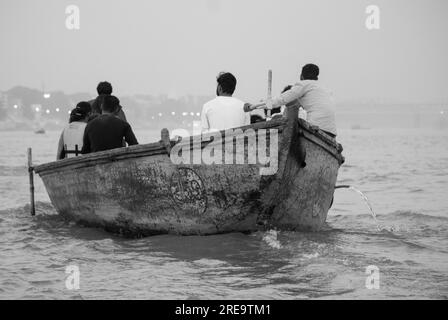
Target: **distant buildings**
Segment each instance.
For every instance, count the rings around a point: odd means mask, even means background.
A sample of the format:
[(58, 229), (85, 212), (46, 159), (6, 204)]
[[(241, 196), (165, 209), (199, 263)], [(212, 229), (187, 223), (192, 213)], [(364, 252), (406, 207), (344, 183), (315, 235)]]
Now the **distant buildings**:
[(6, 93), (0, 92), (0, 121), (6, 118), (7, 112), (8, 100), (8, 96)]
[[(1, 92), (0, 99), (0, 120), (4, 123), (0, 125), (0, 130), (7, 130), (17, 128), (24, 129), (37, 122), (43, 122), (48, 129), (62, 127), (68, 120), (68, 115), (78, 102), (91, 100), (93, 96), (87, 93), (67, 94), (60, 91), (43, 93), (42, 90), (37, 90), (24, 87), (15, 87), (5, 92)], [(199, 120), (201, 110), (204, 103), (212, 98), (211, 96), (195, 96), (191, 95), (173, 98), (168, 95), (157, 95), (140, 94), (129, 96), (118, 96), (125, 112), (128, 120), (134, 127), (149, 128), (159, 130), (164, 127), (182, 127), (182, 122), (187, 125)], [(8, 117), (8, 126), (4, 121)]]

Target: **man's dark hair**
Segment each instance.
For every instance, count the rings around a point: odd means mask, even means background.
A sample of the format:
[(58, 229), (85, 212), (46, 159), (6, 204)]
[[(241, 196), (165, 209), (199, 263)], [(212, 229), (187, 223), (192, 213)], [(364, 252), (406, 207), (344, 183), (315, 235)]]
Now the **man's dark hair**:
[(250, 116), (250, 122), (251, 124), (259, 122), (263, 122), (267, 120), (265, 119), (263, 119), (260, 115), (256, 114)]
[(217, 79), (218, 84), (221, 86), (223, 92), (227, 94), (233, 94), (235, 90), (237, 81), (233, 74), (226, 72), (219, 74), (219, 75)]
[(100, 82), (97, 87), (97, 92), (99, 95), (103, 94), (107, 95), (111, 95), (112, 93), (112, 86), (109, 82), (103, 81), (105, 82)]
[(319, 72), (319, 68), (317, 65), (313, 64), (306, 64), (302, 69), (302, 74), (303, 80), (318, 80)]
[(108, 95), (104, 97), (101, 107), (102, 111), (105, 112), (113, 113), (118, 109), (120, 102), (118, 98), (114, 96), (110, 95)]
[(91, 112), (92, 110), (90, 103), (85, 101), (80, 101), (76, 106), (77, 109), (81, 110), (82, 113), (87, 114)]
[(87, 102), (82, 101), (84, 102), (79, 102), (76, 107), (72, 110), (70, 114), (69, 123), (71, 123), (75, 121), (82, 121), (90, 114), (92, 110), (90, 104)]

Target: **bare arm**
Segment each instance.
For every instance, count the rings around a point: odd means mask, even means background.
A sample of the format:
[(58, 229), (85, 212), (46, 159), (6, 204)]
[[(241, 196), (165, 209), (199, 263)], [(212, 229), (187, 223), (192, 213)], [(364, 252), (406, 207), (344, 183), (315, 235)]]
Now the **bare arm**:
[(64, 142), (63, 139), (63, 132), (62, 132), (59, 139), (58, 144), (57, 155), (56, 160), (60, 160), (65, 158)]
[(304, 94), (304, 86), (300, 83), (295, 84), (297, 85), (292, 86), (289, 90), (285, 91), (278, 97), (273, 99), (272, 102), (272, 107), (274, 108), (291, 103), (295, 100), (300, 99)]
[[(277, 108), (290, 103), (294, 101), (303, 97), (305, 92), (304, 87), (301, 83), (297, 83), (297, 84), (293, 86), (289, 89), (287, 91), (283, 91), (279, 97), (272, 99), (272, 109)], [(261, 102), (254, 104), (248, 104), (247, 109), (245, 105), (245, 111), (248, 110), (261, 109), (266, 109), (267, 101), (263, 99)]]
[(202, 109), (201, 116), (201, 130), (202, 132), (206, 132), (210, 130), (210, 127), (206, 113), (206, 110), (205, 105)]
[(127, 125), (125, 129), (125, 136), (124, 134), (125, 140), (129, 146), (133, 145), (137, 145), (138, 143), (138, 142), (135, 136), (131, 127), (128, 123), (126, 123)]

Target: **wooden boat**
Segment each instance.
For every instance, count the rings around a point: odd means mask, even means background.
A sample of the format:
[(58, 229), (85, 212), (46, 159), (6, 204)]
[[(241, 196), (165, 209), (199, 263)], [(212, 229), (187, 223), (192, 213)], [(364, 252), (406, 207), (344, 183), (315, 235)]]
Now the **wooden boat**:
[[(101, 227), (107, 230), (131, 236), (142, 236), (167, 233), (187, 235), (198, 234), (203, 235), (230, 232), (247, 232), (272, 228), (280, 230), (318, 230), (323, 226), (331, 204), (339, 167), (344, 162), (341, 145), (328, 135), (298, 118), (298, 105), (289, 106), (284, 116), (278, 119), (242, 127), (242, 131), (252, 129), (257, 133), (264, 129), (278, 132), (278, 169), (274, 174), (260, 175), (261, 164), (174, 164), (168, 155), (175, 148), (190, 148), (194, 137), (178, 141), (170, 140), (166, 129), (162, 130), (162, 138), (159, 142), (99, 152), (40, 165), (34, 168), (41, 177), (54, 207), (62, 215), (85, 225)], [(225, 141), (206, 139), (199, 143), (202, 151), (211, 146), (217, 147)], [(244, 150), (246, 160), (251, 146), (248, 138)], [(234, 145), (230, 150), (227, 146), (225, 152), (242, 152)], [(220, 131), (223, 138), (228, 131)]]

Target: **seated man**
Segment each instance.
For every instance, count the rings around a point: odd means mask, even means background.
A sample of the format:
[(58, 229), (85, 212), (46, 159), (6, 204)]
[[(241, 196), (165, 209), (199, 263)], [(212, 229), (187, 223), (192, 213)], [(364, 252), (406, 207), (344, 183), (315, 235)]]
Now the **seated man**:
[(59, 139), (57, 155), (57, 160), (78, 156), (78, 151), (80, 154), (82, 149), (83, 143), (83, 139), (85, 128), (87, 124), (89, 116), (91, 112), (91, 105), (87, 102), (79, 102), (76, 107), (72, 110), (70, 114), (69, 123), (63, 130)]
[(235, 77), (230, 73), (220, 73), (217, 79), (217, 88), (216, 92), (217, 96), (216, 98), (204, 104), (201, 115), (201, 126), (202, 132), (221, 130), (238, 127), (250, 124), (250, 114), (243, 111), (244, 103), (239, 99), (232, 97), (233, 93), (234, 93), (237, 81)]
[[(105, 96), (109, 96), (112, 95), (112, 91), (113, 91), (112, 85), (108, 82), (104, 81), (105, 82), (100, 82), (97, 87), (97, 90), (98, 96), (96, 99), (89, 101), (92, 107), (93, 116), (97, 115), (102, 113), (101, 106), (102, 103)], [(115, 113), (116, 116), (125, 121), (127, 121), (125, 114), (121, 105), (120, 104)]]
[(294, 100), (298, 100), (300, 104), (306, 112), (306, 118), (309, 123), (314, 126), (318, 126), (323, 131), (334, 138), (337, 134), (335, 121), (334, 108), (331, 93), (321, 87), (318, 81), (319, 67), (313, 64), (308, 64), (303, 67), (299, 82), (294, 85), (288, 90), (284, 91), (279, 97), (272, 100), (272, 107), (276, 108), (294, 101)]
[(123, 147), (123, 137), (129, 146), (138, 144), (137, 140), (130, 125), (126, 122), (115, 116), (116, 111), (119, 106), (119, 99), (114, 96), (105, 96), (102, 105), (102, 114), (89, 122), (86, 127), (84, 133), (82, 154), (101, 151)]

